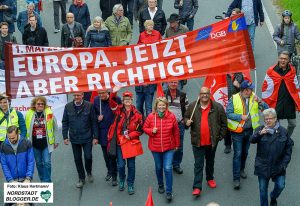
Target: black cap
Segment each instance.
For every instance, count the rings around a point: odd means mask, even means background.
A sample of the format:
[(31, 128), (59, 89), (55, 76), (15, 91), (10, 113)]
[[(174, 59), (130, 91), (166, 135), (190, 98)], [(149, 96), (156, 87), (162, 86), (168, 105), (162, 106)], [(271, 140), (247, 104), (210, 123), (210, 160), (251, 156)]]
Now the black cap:
[(171, 17), (167, 19), (168, 22), (172, 22), (179, 21), (179, 15), (175, 13), (174, 13), (169, 16)]

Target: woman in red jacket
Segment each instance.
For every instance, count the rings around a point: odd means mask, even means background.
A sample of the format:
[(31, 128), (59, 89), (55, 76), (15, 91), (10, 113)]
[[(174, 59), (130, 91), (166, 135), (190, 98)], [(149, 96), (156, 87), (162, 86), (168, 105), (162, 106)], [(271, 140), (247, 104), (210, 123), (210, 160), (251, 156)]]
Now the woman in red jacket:
[(146, 20), (144, 24), (146, 30), (141, 33), (140, 34), (139, 39), (137, 43), (138, 44), (142, 44), (153, 43), (161, 40), (162, 38), (162, 37), (159, 31), (155, 30), (154, 29), (154, 22), (151, 20)]
[(178, 149), (180, 144), (179, 135), (179, 130), (177, 121), (175, 115), (168, 110), (168, 100), (164, 97), (160, 97), (156, 99), (153, 113), (148, 116), (144, 124), (143, 129), (146, 134), (149, 135), (148, 146), (153, 155), (155, 163), (156, 174), (158, 182), (158, 192), (161, 194), (165, 192), (163, 178), (163, 172), (164, 170), (166, 181), (166, 197), (168, 201), (172, 201), (172, 184), (173, 180), (172, 173), (172, 162), (173, 158), (174, 150)]
[[(132, 93), (128, 91), (124, 92), (122, 102), (123, 102), (120, 106), (114, 101), (116, 94), (120, 89), (119, 87), (114, 87), (109, 99), (109, 103), (112, 110), (115, 115), (115, 120), (110, 129), (108, 135), (108, 139), (111, 148), (113, 145), (112, 141), (116, 141), (117, 145), (116, 144), (117, 162), (119, 174), (119, 190), (122, 191), (125, 189), (125, 180), (126, 176), (125, 171), (126, 159), (127, 161), (128, 175), (127, 179), (128, 193), (131, 195), (135, 193), (134, 189), (135, 171), (135, 157), (127, 158), (128, 159), (123, 158), (122, 150), (120, 144), (125, 141), (132, 141), (136, 142), (139, 140), (139, 136), (142, 135), (142, 116), (132, 103), (133, 102)], [(112, 140), (114, 136), (116, 136), (116, 140)], [(116, 132), (116, 135), (113, 134)]]

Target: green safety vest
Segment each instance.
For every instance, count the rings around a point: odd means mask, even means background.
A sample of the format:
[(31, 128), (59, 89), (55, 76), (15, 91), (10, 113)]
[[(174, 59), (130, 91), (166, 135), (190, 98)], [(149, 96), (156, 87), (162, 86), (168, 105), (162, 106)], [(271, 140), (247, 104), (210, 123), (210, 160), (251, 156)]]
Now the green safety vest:
[[(46, 108), (44, 111), (44, 115), (46, 120), (46, 125), (45, 123), (46, 129), (46, 136), (49, 144), (51, 145), (55, 143), (54, 128), (54, 124), (53, 113), (50, 108)], [(31, 138), (32, 134), (32, 122), (34, 119), (35, 111), (31, 109), (29, 109), (26, 114), (25, 120), (27, 131), (27, 137), (28, 139)]]
[[(250, 114), (251, 118), (252, 126), (253, 129), (257, 128), (259, 125), (259, 106), (257, 101), (253, 101), (254, 95), (255, 94), (251, 94), (249, 101), (249, 109), (251, 108)], [(234, 113), (236, 114), (247, 115), (246, 113), (246, 109), (240, 93), (238, 93), (232, 96), (232, 97), (234, 109)], [(228, 124), (227, 125), (229, 130), (233, 131), (234, 132), (236, 131), (240, 123), (240, 122), (229, 119), (226, 120), (228, 120)], [(251, 105), (254, 104), (253, 106)]]
[[(19, 127), (18, 118), (18, 117), (17, 113), (15, 109), (12, 109), (9, 115), (8, 120), (8, 122), (6, 118), (1, 124), (0, 127), (0, 141), (4, 142), (6, 137), (7, 131), (7, 129), (8, 127), (13, 125)], [(4, 116), (4, 114), (1, 110), (0, 115), (0, 121)]]

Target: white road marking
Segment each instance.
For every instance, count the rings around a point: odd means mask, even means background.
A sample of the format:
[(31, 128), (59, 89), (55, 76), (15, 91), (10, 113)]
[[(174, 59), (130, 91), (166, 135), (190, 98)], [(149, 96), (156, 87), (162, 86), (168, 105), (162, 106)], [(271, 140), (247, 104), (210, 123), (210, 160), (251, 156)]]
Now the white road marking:
[(269, 32), (271, 36), (276, 49), (277, 49), (277, 45), (275, 41), (273, 40), (273, 36), (272, 36), (274, 32), (274, 28), (272, 24), (268, 14), (262, 1), (263, 10), (265, 18), (265, 22), (269, 31)]

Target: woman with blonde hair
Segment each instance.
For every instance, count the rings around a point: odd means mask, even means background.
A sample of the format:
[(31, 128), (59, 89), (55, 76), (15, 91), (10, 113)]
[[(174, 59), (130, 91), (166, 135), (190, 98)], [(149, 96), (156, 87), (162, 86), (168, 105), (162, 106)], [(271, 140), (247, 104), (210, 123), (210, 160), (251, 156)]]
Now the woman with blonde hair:
[(166, 199), (171, 202), (172, 198), (172, 186), (173, 180), (172, 169), (172, 165), (174, 150), (177, 150), (180, 144), (179, 131), (178, 124), (175, 115), (168, 110), (168, 100), (164, 97), (158, 97), (155, 102), (154, 110), (147, 118), (144, 124), (143, 129), (145, 133), (149, 136), (148, 145), (149, 150), (151, 151), (154, 159), (157, 179), (158, 181), (158, 192), (161, 194), (165, 192), (163, 177), (163, 172), (165, 173), (166, 183)]
[[(135, 86), (136, 97), (136, 106), (139, 111), (146, 117), (151, 113), (152, 109), (153, 100), (154, 94), (156, 90), (156, 84), (143, 84), (145, 85)], [(146, 20), (144, 24), (145, 27), (145, 31), (141, 32), (137, 44), (148, 44), (160, 41), (162, 38), (161, 33), (156, 30), (152, 29), (154, 28), (154, 22), (151, 20)], [(144, 111), (144, 107), (145, 105), (145, 109)]]
[(96, 16), (93, 20), (92, 24), (87, 30), (87, 32), (84, 44), (85, 47), (108, 47), (112, 45), (109, 32), (104, 23), (102, 18), (100, 16)]
[(139, 37), (138, 44), (144, 43), (153, 43), (161, 40), (162, 38), (162, 37), (159, 31), (155, 30), (154, 29), (154, 22), (151, 20), (146, 20), (144, 24), (145, 30), (146, 31), (141, 32)]
[(57, 123), (55, 118), (51, 109), (47, 104), (47, 101), (45, 97), (39, 96), (32, 99), (31, 104), (31, 108), (27, 111), (26, 115), (25, 120), (27, 131), (27, 138), (31, 140), (33, 148), (36, 165), (38, 172), (39, 177), (41, 182), (51, 182), (51, 154), (54, 149), (57, 148), (58, 144), (56, 136), (57, 130)]

